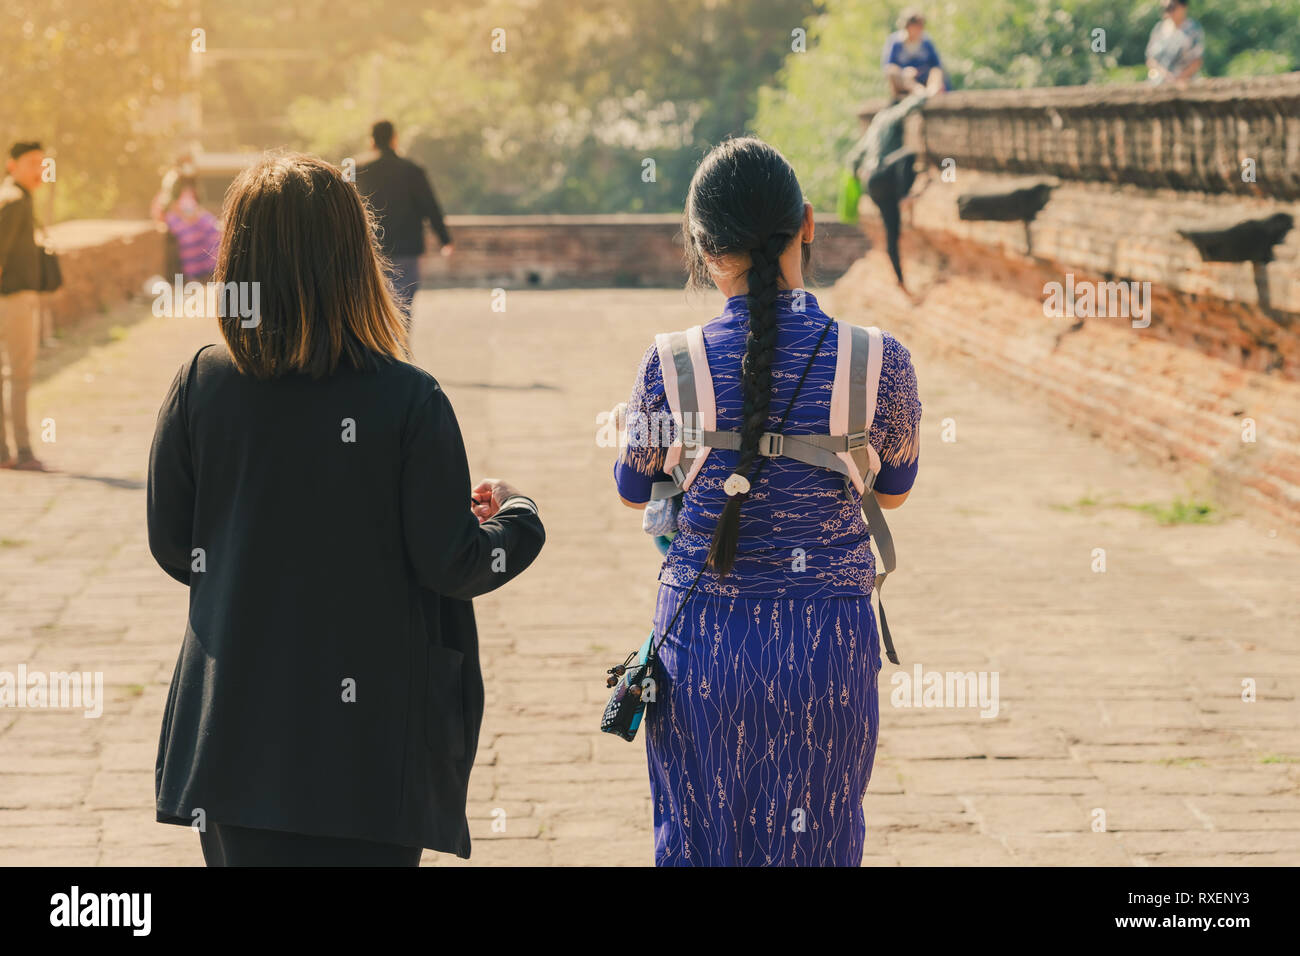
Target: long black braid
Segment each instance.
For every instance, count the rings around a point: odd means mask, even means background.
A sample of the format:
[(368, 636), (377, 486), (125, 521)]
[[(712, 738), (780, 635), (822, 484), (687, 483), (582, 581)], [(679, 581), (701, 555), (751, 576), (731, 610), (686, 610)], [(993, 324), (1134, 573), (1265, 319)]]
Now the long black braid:
[[(684, 232), (692, 285), (703, 285), (708, 275), (708, 259), (748, 255), (747, 298), (749, 325), (741, 371), (743, 394), (743, 417), (737, 473), (748, 479), (753, 473), (761, 437), (767, 427), (772, 395), (772, 366), (775, 361), (778, 325), (776, 309), (781, 280), (780, 257), (801, 230), (804, 206), (803, 194), (792, 168), (777, 150), (760, 140), (749, 137), (725, 141), (703, 160), (693, 179), (688, 196)], [(713, 537), (707, 564), (724, 577), (734, 566), (739, 535), (739, 516), (747, 494), (728, 496)], [(809, 250), (805, 244), (802, 255), (806, 264)]]
[[(772, 395), (771, 370), (775, 357), (778, 326), (776, 310), (780, 273), (779, 258), (792, 237), (787, 234), (774, 234), (751, 253), (751, 265), (747, 274), (748, 287), (747, 298), (749, 325), (741, 371), (743, 394), (743, 417), (739, 458), (735, 472), (749, 479), (758, 454), (760, 437), (766, 431)], [(714, 533), (708, 558), (710, 566), (721, 575), (727, 575), (734, 565), (739, 533), (739, 514), (747, 494), (729, 496)]]

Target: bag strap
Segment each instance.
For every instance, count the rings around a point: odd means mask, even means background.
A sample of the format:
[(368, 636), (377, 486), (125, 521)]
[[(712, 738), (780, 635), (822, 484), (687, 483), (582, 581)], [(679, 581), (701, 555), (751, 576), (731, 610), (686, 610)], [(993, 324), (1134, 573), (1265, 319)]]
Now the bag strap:
[(896, 569), (896, 556), (891, 534), (873, 490), (868, 488), (862, 495), (862, 510), (867, 522), (870, 535), (875, 540), (884, 567), (883, 571), (878, 568), (875, 577), (873, 589), (876, 593), (879, 613), (881, 635), (885, 648), (887, 657), (895, 666), (900, 664), (892, 639), (885, 615), (881, 590), (886, 578)]
[[(707, 558), (701, 564), (700, 569), (687, 592), (678, 604), (676, 611), (657, 643), (653, 643), (647, 657), (647, 664), (657, 657), (658, 650), (676, 625), (685, 606), (696, 589), (708, 565)], [(780, 420), (778, 431), (783, 428), (801, 392), (803, 386), (817, 356), (834, 321), (831, 318), (823, 329), (815, 347), (810, 356), (800, 377), (795, 390)], [(752, 475), (752, 484), (756, 484), (758, 477), (770, 458), (764, 456), (758, 463)]]
[(677, 440), (670, 446), (663, 468), (673, 479), (678, 488), (685, 488), (703, 466), (710, 448), (692, 440), (703, 429), (713, 429), (716, 425), (716, 410), (713, 385), (706, 354), (702, 326), (695, 326), (685, 331), (661, 334), (656, 339), (668, 405), (676, 420), (679, 429)]
[[(867, 439), (866, 433), (862, 432), (846, 435), (790, 435), (777, 432), (765, 432), (760, 438), (758, 454), (764, 457), (787, 457), (815, 466), (835, 471), (848, 477), (849, 467), (840, 459), (839, 454), (852, 452), (865, 446)], [(699, 434), (699, 440), (713, 448), (740, 450), (741, 434), (737, 431), (704, 431)]]
[[(883, 335), (878, 328), (851, 326), (847, 343), (841, 338), (841, 344), (848, 346), (850, 353), (848, 404), (848, 430), (869, 434), (875, 418), (883, 356)], [(874, 481), (874, 476), (880, 469), (879, 457), (867, 440), (850, 451), (848, 457), (856, 469), (865, 494)]]

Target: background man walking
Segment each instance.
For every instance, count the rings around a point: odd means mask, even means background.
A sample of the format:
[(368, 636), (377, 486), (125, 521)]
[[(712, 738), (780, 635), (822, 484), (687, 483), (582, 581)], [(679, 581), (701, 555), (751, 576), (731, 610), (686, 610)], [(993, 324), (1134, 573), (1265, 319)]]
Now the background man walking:
[(426, 219), (441, 242), (441, 252), (445, 257), (453, 252), (452, 239), (433, 189), (423, 168), (396, 153), (396, 137), (393, 124), (385, 120), (374, 123), (372, 130), (373, 145), (379, 153), (378, 158), (360, 167), (357, 172), (357, 188), (375, 209), (382, 230), (381, 247), (384, 254), (393, 264), (395, 289), (406, 316), (407, 328), (409, 333), (411, 300), (419, 284), (419, 259), (425, 250), (423, 224)]

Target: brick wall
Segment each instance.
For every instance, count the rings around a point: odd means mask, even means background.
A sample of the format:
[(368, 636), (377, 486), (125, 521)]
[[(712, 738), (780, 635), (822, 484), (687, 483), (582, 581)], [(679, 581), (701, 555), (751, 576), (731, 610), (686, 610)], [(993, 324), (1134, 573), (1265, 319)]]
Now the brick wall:
[[(934, 98), (925, 108), (918, 147), (935, 162), (952, 157), (959, 167), (993, 172), (1030, 173), (1080, 180), (1300, 200), (1300, 72), (1278, 76), (1201, 80), (1183, 89), (1142, 84), (960, 92)], [(858, 112), (865, 121), (883, 104), (872, 102)], [(1243, 160), (1252, 160), (1253, 180), (1243, 177)]]
[[(591, 216), (452, 216), (447, 220), (455, 241), (455, 256), (446, 259), (439, 255), (432, 237), (421, 270), (425, 287), (561, 288), (566, 287), (680, 287), (685, 281), (678, 215), (595, 215)], [(65, 286), (46, 301), (57, 327), (65, 327), (84, 317), (142, 295), (147, 279), (164, 273), (165, 233), (147, 221), (70, 221), (50, 228), (50, 243), (59, 250)], [(868, 242), (861, 230), (832, 221), (818, 220), (811, 283), (829, 283), (839, 278), (867, 250)]]
[(53, 317), (55, 328), (66, 328), (88, 315), (107, 310), (144, 294), (145, 280), (164, 272), (165, 236), (152, 222), (80, 220), (61, 223), (48, 228), (49, 243), (58, 251), (64, 283), (61, 289), (46, 297), (46, 307)]
[[(1140, 334), (1174, 342), (1245, 369), (1276, 372), (1286, 378), (1300, 380), (1300, 230), (1294, 228), (1268, 264), (1203, 262), (1195, 246), (1177, 231), (1266, 216), (1280, 208), (1293, 212), (1300, 224), (1300, 207), (1241, 197), (1059, 181), (1048, 204), (1031, 223), (969, 222), (957, 218), (957, 200), (961, 194), (1010, 188), (1022, 181), (1014, 177), (958, 170), (953, 183), (935, 177), (913, 201), (910, 213), (911, 231), (953, 261), (953, 268), (985, 271), (992, 278), (1043, 297), (1043, 285), (1073, 275), (1076, 280), (1150, 282), (1154, 301), (1150, 327)], [(862, 213), (869, 222), (876, 222), (874, 205), (865, 200)]]
[[(679, 215), (591, 215), (587, 216), (452, 216), (447, 219), (455, 243), (455, 254), (447, 259), (439, 255), (433, 241), (420, 266), (425, 287), (475, 286), (512, 288), (583, 287), (680, 287), (685, 281)], [(865, 252), (868, 243), (860, 230), (831, 220), (818, 220), (814, 247), (814, 277), (823, 282), (834, 281)]]
[[(932, 176), (904, 214), (903, 260), (911, 281), (928, 291), (921, 307), (887, 307), (884, 322), (935, 349), (966, 358), (998, 382), (1033, 396), (1100, 437), (1209, 478), (1220, 500), (1247, 507), (1295, 533), (1300, 529), (1300, 227), (1293, 229), (1268, 263), (1208, 263), (1178, 230), (1216, 227), (1286, 211), (1300, 221), (1294, 185), (1269, 159), (1267, 186), (1246, 192), (1213, 177), (1213, 157), (1223, 155), (1226, 131), (1212, 137), (1203, 123), (1187, 122), (1202, 134), (1160, 154), (1134, 144), (1151, 143), (1167, 110), (1180, 110), (1177, 93), (1122, 90), (1110, 101), (1098, 102), (1105, 93), (1089, 90), (952, 94), (935, 101), (907, 131)], [(1152, 304), (1149, 328), (1134, 328), (1132, 316), (1045, 315), (1048, 283), (1064, 284), (1122, 281), (1150, 282)], [(1032, 181), (1052, 183), (1051, 199), (1031, 223), (960, 221), (956, 202), (962, 194), (1005, 191)], [(1055, 122), (1051, 115), (1074, 100), (1109, 121), (1108, 152), (1063, 133), (1072, 121)], [(841, 282), (843, 293), (869, 303), (892, 278), (882, 254), (872, 254)], [(1280, 81), (1279, 103), (1269, 105), (1257, 86), (1237, 132), (1241, 141), (1265, 142), (1253, 117), (1291, 106), (1298, 89), (1294, 77)], [(1281, 131), (1270, 156), (1288, 156), (1300, 148), (1295, 114), (1271, 129)], [(1187, 118), (1212, 113), (1214, 84), (1206, 84), (1185, 107)], [(863, 198), (864, 229), (876, 242), (884, 242), (875, 207)], [(956, 153), (955, 180), (945, 183), (934, 164)], [(1063, 157), (1111, 155), (1111, 165)], [(1255, 442), (1243, 441), (1245, 419), (1253, 421)], [(1145, 160), (1163, 172), (1158, 178), (1140, 170)], [(1178, 188), (1169, 185), (1174, 167), (1183, 170)]]

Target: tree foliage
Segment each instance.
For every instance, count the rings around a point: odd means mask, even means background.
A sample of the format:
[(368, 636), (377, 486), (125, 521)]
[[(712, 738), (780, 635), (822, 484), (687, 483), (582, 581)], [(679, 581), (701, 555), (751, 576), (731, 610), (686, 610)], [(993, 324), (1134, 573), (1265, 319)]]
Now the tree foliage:
[[(840, 157), (858, 133), (855, 105), (883, 93), (879, 54), (904, 0), (881, 4), (855, 0), (438, 0), (275, 0), (0, 0), (0, 80), (6, 91), (0, 136), (42, 139), (57, 162), (56, 215), (141, 214), (164, 166), (189, 144), (194, 106), (201, 103), (203, 148), (221, 152), (283, 147), (309, 150), (336, 162), (363, 155), (370, 123), (382, 116), (397, 124), (402, 149), (429, 167), (447, 210), (466, 213), (678, 211), (698, 158), (724, 137), (756, 130), (792, 157), (814, 201), (827, 204)], [(1159, 15), (1157, 0), (939, 0), (925, 5), (931, 31), (957, 88), (1113, 82), (1140, 78), (1147, 35)], [(1300, 0), (1193, 0), (1192, 13), (1205, 27), (1209, 75), (1248, 75), (1300, 67)], [(192, 54), (194, 30), (203, 30), (205, 53)], [(806, 52), (797, 52), (796, 30), (807, 32)]]

